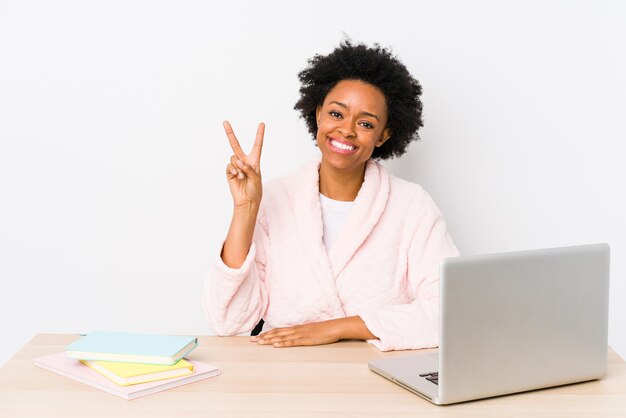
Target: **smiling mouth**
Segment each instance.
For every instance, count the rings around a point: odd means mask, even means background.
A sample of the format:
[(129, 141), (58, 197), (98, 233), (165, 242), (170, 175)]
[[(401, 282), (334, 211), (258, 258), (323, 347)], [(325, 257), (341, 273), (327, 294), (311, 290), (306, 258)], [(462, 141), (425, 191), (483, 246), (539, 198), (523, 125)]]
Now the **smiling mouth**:
[(343, 143), (336, 140), (332, 138), (329, 138), (329, 141), (332, 146), (337, 149), (346, 152), (354, 151), (356, 148), (355, 146)]

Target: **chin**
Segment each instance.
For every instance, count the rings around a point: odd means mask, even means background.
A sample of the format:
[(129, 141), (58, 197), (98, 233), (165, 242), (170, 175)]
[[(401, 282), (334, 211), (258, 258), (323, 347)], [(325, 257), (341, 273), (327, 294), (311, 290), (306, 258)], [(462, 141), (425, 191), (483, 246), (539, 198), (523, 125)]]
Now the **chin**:
[(354, 161), (345, 159), (340, 156), (335, 155), (331, 153), (331, 156), (322, 153), (322, 163), (337, 170), (346, 170), (353, 169), (361, 164)]

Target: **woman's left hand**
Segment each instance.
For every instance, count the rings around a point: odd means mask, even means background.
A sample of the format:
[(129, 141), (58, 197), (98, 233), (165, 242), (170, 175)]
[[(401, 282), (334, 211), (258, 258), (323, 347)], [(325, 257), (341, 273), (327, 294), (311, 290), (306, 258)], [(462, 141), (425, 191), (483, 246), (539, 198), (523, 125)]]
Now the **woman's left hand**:
[(299, 346), (330, 344), (346, 338), (368, 339), (377, 338), (371, 334), (359, 316), (354, 316), (294, 326), (274, 329), (251, 338), (251, 341), (263, 345), (271, 345), (277, 348)]

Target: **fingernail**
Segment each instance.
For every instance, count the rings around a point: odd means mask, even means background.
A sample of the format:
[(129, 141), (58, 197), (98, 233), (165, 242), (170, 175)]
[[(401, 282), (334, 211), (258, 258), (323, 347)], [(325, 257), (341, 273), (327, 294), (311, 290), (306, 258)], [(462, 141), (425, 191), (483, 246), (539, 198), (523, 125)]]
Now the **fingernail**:
[(257, 341), (259, 344), (263, 344), (265, 341), (262, 339), (260, 339)]

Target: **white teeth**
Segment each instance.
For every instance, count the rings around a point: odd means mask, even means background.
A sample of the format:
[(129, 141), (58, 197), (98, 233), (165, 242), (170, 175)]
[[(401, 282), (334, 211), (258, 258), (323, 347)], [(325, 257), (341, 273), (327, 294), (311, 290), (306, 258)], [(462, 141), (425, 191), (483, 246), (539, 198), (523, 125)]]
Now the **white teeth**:
[(344, 150), (354, 150), (356, 147), (344, 144), (339, 142), (335, 140), (330, 140), (331, 144), (337, 148)]

